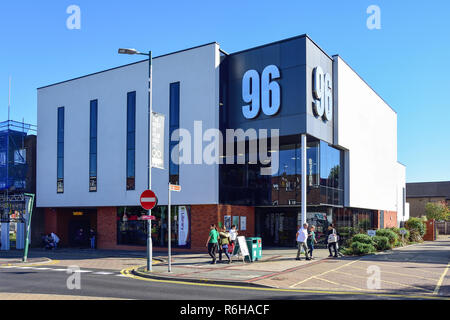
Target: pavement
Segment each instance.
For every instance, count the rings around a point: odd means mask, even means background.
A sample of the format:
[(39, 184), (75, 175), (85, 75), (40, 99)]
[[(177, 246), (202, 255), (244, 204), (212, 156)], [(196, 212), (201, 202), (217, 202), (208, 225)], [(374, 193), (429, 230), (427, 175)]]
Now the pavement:
[[(49, 294), (48, 299), (58, 299), (58, 295), (69, 295), (77, 299), (81, 297), (140, 299), (217, 299), (274, 299), (278, 298), (309, 299), (325, 298), (371, 299), (375, 298), (396, 299), (450, 299), (450, 236), (441, 236), (438, 241), (408, 246), (385, 252), (361, 257), (328, 258), (328, 250), (316, 249), (314, 261), (295, 261), (296, 249), (264, 249), (262, 260), (251, 263), (234, 258), (233, 264), (219, 263), (211, 266), (209, 256), (204, 253), (191, 253), (175, 254), (172, 259), (172, 273), (168, 272), (167, 256), (159, 254), (155, 256), (152, 274), (145, 272), (145, 257), (143, 252), (128, 252), (60, 249), (56, 251), (47, 251), (31, 250), (29, 263), (21, 263), (17, 256), (20, 252), (0, 253), (0, 273), (10, 275), (6, 277), (0, 276), (0, 292), (31, 294)], [(77, 266), (83, 279), (83, 290), (79, 292), (68, 292), (66, 287), (67, 271), (68, 266)], [(30, 283), (35, 285), (30, 289)]]

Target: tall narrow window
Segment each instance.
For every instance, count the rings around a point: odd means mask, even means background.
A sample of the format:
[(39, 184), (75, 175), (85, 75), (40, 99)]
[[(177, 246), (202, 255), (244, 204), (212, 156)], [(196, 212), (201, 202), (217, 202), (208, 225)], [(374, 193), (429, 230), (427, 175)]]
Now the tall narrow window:
[[(169, 114), (170, 122), (170, 135), (169, 133), (170, 141), (170, 148), (169, 146), (170, 154), (169, 179), (171, 184), (179, 184), (179, 163), (177, 159), (172, 159), (172, 153), (178, 156), (179, 154), (179, 141), (171, 141), (172, 133), (176, 130), (180, 128), (180, 82), (170, 83), (170, 116)], [(172, 151), (176, 148), (175, 152)], [(176, 160), (176, 162), (172, 161)]]
[(136, 92), (129, 92), (127, 95), (127, 169), (127, 179), (126, 184), (127, 190), (135, 190), (135, 149), (136, 117)]
[(64, 193), (64, 123), (64, 107), (59, 107), (57, 113), (57, 193)]
[(98, 117), (98, 100), (92, 100), (90, 103), (90, 138), (89, 161), (89, 192), (97, 192), (97, 135), (98, 129), (97, 131)]

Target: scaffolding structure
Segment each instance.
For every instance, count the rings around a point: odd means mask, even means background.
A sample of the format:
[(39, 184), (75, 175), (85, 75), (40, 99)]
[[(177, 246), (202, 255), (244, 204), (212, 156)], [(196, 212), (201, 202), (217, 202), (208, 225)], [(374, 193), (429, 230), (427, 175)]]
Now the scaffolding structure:
[(26, 138), (29, 134), (36, 134), (37, 130), (36, 126), (22, 122), (9, 120), (0, 123), (0, 223), (2, 226), (2, 233), (10, 232), (8, 231), (10, 223), (17, 224), (22, 224), (26, 222), (26, 198), (25, 193), (30, 191), (32, 178), (29, 173), (29, 163), (27, 160), (27, 153), (28, 149), (25, 142)]

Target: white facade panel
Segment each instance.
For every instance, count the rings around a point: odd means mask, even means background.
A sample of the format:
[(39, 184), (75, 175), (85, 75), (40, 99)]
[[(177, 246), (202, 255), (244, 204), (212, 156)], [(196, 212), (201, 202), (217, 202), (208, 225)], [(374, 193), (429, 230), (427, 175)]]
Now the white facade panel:
[[(148, 131), (148, 62), (145, 61), (39, 89), (38, 94), (37, 187), (37, 206), (42, 207), (90, 207), (113, 206), (138, 206), (141, 192), (147, 188)], [(216, 43), (156, 58), (153, 63), (153, 111), (165, 114), (166, 144), (166, 170), (153, 169), (152, 185), (159, 198), (159, 204), (167, 204), (167, 193), (169, 158), (169, 90), (171, 82), (180, 82), (180, 127), (185, 128), (192, 132), (194, 120), (202, 120), (204, 129), (218, 127), (219, 83), (219, 48)], [(173, 197), (173, 204), (211, 204), (218, 203), (218, 165), (180, 165), (180, 183), (185, 191)], [(127, 92), (136, 91), (136, 191), (126, 191), (126, 158)], [(89, 192), (89, 123), (90, 101), (98, 99), (98, 139), (97, 192)], [(57, 169), (57, 107), (65, 106), (64, 194), (56, 193)]]
[(399, 179), (399, 170), (397, 160), (397, 114), (339, 57), (335, 57), (334, 68), (335, 86), (335, 135), (334, 140), (336, 145), (348, 150), (346, 177), (346, 197), (345, 206), (350, 207), (379, 210), (398, 211), (398, 191), (405, 182), (403, 173), (401, 183)]

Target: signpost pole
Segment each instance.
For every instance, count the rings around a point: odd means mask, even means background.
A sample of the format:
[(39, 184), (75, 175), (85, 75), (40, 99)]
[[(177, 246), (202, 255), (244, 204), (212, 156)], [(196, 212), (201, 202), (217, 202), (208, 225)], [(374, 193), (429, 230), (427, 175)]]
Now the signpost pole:
[(171, 258), (171, 187), (169, 183), (168, 200), (168, 271), (169, 273), (172, 272)]
[(26, 234), (24, 251), (23, 262), (27, 262), (28, 255), (29, 243), (31, 228), (31, 221), (35, 196), (34, 194), (26, 194), (24, 195), (30, 198), (28, 204), (28, 217), (27, 221)]
[[(151, 190), (152, 188), (151, 176), (152, 164), (152, 137), (151, 133), (152, 115), (153, 112), (152, 107), (152, 53), (153, 52), (149, 51), (149, 80), (148, 105), (149, 105), (148, 109), (149, 114), (148, 119), (148, 141), (149, 145), (148, 164), (148, 189)], [(148, 220), (148, 226), (147, 251), (148, 249), (147, 256), (147, 271), (152, 272), (152, 259), (153, 261), (152, 254), (152, 220)], [(151, 210), (148, 210), (148, 215), (151, 216)]]

